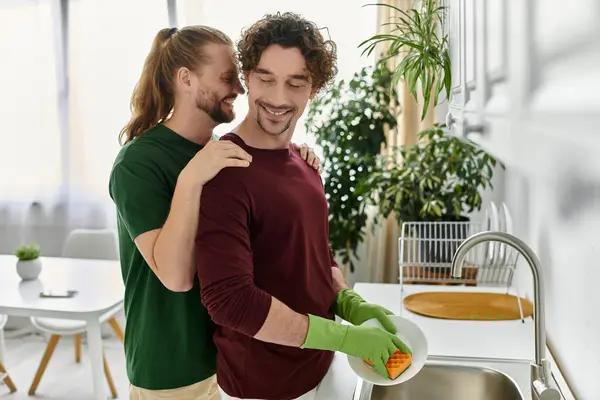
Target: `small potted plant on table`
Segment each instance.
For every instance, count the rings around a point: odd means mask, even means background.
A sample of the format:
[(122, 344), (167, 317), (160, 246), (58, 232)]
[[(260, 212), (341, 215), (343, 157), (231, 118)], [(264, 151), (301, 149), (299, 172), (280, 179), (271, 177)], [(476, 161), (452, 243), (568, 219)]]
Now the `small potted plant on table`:
[(18, 258), (17, 265), (17, 274), (24, 280), (32, 280), (37, 278), (41, 272), (42, 264), (40, 258), (41, 251), (39, 246), (35, 244), (27, 245), (24, 244), (16, 249), (15, 254)]

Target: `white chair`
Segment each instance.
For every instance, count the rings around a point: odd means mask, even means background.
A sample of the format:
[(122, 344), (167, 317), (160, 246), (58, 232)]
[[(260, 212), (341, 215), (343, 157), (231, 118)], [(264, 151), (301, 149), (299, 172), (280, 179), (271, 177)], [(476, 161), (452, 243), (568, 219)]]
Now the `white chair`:
[[(76, 229), (71, 232), (67, 238), (62, 255), (63, 257), (89, 259), (118, 260), (118, 248), (116, 236), (113, 230), (104, 229), (100, 230), (84, 229)], [(34, 395), (49, 361), (59, 341), (62, 336), (74, 336), (75, 350), (75, 360), (79, 363), (81, 359), (81, 336), (86, 330), (86, 321), (32, 317), (31, 321), (34, 326), (41, 331), (50, 334), (50, 338), (44, 354), (33, 381), (29, 390), (29, 395)], [(124, 341), (124, 333), (115, 317), (122, 309), (122, 305), (104, 314), (101, 322), (107, 321), (120, 341)], [(113, 398), (117, 398), (117, 391), (108, 365), (104, 354), (104, 368), (109, 387)]]
[[(4, 382), (6, 384), (10, 391), (12, 393), (16, 391), (16, 386), (15, 386), (6, 369), (0, 359), (0, 383)], [(5, 315), (0, 315), (0, 330), (4, 329), (4, 327), (6, 324), (7, 320), (7, 316)]]
[[(119, 260), (118, 244), (116, 232), (110, 229), (74, 229), (68, 236), (60, 256), (68, 258), (96, 259), (103, 260)], [(102, 326), (101, 331), (103, 338), (108, 337), (112, 334), (110, 327)], [(124, 318), (122, 310), (115, 316), (117, 321), (122, 321), (124, 324)]]
[(110, 229), (74, 229), (68, 236), (62, 251), (61, 257), (105, 260), (119, 260), (118, 243), (116, 233)]

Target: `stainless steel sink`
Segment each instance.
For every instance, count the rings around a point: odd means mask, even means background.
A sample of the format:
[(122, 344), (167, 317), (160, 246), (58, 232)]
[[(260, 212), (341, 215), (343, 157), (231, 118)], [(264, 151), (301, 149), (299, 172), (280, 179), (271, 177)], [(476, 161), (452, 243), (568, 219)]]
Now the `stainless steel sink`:
[(459, 366), (435, 365), (426, 365), (421, 372), (412, 379), (403, 384), (392, 386), (376, 386), (372, 389), (371, 400), (423, 400), (427, 399), (454, 400), (524, 400), (515, 382), (506, 375), (498, 371), (486, 368)]
[(520, 400), (531, 399), (530, 376), (530, 365), (526, 360), (518, 361), (471, 359), (457, 359), (439, 358), (434, 361), (429, 361), (417, 375), (408, 381), (397, 385), (389, 386), (375, 386), (359, 379), (355, 391), (353, 400)]

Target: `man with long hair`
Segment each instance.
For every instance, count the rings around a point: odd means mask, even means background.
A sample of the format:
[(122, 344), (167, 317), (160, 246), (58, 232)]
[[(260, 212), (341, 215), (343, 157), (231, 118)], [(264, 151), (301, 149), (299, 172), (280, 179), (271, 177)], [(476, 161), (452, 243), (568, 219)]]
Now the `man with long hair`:
[[(194, 242), (199, 221), (199, 206), (204, 185), (224, 168), (248, 168), (253, 158), (234, 142), (211, 140), (215, 126), (234, 120), (233, 101), (244, 92), (240, 82), (231, 38), (216, 29), (204, 26), (191, 26), (180, 29), (162, 29), (157, 34), (132, 97), (132, 118), (120, 134), (124, 145), (116, 158), (110, 177), (109, 192), (117, 208), (121, 265), (125, 289), (124, 309), (126, 317), (125, 350), (128, 377), (131, 383), (130, 398), (135, 399), (219, 399), (215, 372), (216, 349), (212, 338), (214, 326), (198, 294)], [(300, 154), (313, 168), (319, 169), (318, 161), (304, 146)]]

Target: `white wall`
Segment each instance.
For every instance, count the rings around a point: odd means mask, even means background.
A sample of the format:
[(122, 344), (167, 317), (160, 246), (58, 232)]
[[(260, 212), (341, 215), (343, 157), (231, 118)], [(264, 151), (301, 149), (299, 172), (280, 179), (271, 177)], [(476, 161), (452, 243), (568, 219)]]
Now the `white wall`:
[[(514, 170), (508, 170), (506, 182), (506, 197), (514, 218), (516, 234), (530, 244), (539, 257), (543, 267), (543, 276), (546, 292), (546, 325), (548, 342), (557, 361), (577, 397), (584, 400), (600, 399), (600, 320), (597, 313), (600, 308), (600, 208), (600, 182), (587, 181), (579, 174), (569, 176), (558, 171), (552, 180), (534, 176), (527, 177)], [(531, 299), (533, 294), (532, 277), (526, 265), (518, 265), (516, 283), (521, 292)]]
[[(471, 106), (458, 103), (458, 115), (482, 123), (487, 128), (484, 136), (474, 138), (508, 161), (505, 185), (506, 201), (512, 213), (516, 235), (527, 242), (540, 257), (545, 288), (545, 306), (547, 338), (553, 354), (577, 398), (584, 400), (600, 400), (600, 320), (596, 317), (600, 304), (600, 251), (598, 247), (600, 220), (600, 178), (598, 118), (600, 111), (598, 99), (600, 48), (598, 44), (600, 15), (597, 0), (576, 0), (565, 7), (565, 2), (534, 0), (530, 1), (448, 1), (453, 16), (466, 16), (464, 24), (449, 34), (454, 64), (468, 77), (470, 71), (476, 82), (475, 89), (461, 87), (461, 95), (469, 95)], [(529, 299), (533, 299), (532, 274), (527, 266), (518, 264), (515, 284)]]

